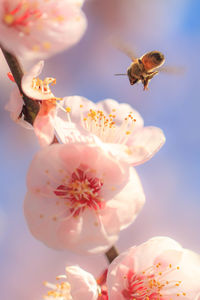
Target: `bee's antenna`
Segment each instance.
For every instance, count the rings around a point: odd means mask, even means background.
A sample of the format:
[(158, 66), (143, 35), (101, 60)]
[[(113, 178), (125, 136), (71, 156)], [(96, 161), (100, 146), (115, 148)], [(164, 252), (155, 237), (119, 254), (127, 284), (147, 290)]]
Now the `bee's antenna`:
[(122, 73), (124, 74), (113, 74), (116, 76), (127, 75), (127, 73)]

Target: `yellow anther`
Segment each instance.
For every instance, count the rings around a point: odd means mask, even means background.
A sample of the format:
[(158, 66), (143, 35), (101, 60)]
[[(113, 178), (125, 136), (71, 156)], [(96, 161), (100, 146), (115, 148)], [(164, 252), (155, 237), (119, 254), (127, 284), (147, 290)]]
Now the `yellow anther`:
[(71, 112), (71, 108), (70, 107), (66, 107), (65, 109), (67, 113), (70, 113)]
[(51, 48), (52, 44), (50, 42), (46, 41), (44, 42), (43, 43), (43, 47), (47, 50), (49, 50)]
[(11, 14), (5, 14), (3, 20), (7, 25), (11, 25), (14, 21), (14, 16)]
[(55, 21), (62, 22), (65, 20), (64, 16), (60, 15), (58, 15), (55, 19)]

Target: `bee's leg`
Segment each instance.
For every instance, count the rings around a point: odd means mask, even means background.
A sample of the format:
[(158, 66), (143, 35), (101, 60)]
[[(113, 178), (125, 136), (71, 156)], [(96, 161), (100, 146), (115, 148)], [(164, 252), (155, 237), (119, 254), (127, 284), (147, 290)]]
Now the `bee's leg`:
[(144, 78), (144, 76), (141, 80), (143, 84), (144, 88), (144, 90), (148, 90), (148, 86), (149, 82), (158, 72), (159, 71), (155, 71), (153, 72), (149, 72), (147, 76)]
[(154, 71), (152, 72), (148, 72), (147, 75), (148, 78), (151, 79), (157, 74), (158, 74), (158, 71)]
[(146, 78), (142, 80), (143, 88), (144, 90), (148, 90), (148, 86), (150, 79)]

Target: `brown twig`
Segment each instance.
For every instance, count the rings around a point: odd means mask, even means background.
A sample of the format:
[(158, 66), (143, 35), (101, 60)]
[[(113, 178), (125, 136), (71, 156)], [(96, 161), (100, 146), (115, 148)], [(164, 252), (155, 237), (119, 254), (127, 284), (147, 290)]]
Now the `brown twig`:
[(112, 246), (105, 254), (107, 258), (109, 263), (111, 263), (119, 254), (115, 246)]
[(7, 62), (9, 66), (11, 72), (19, 89), (19, 90), (22, 95), (24, 102), (25, 103), (23, 107), (22, 112), (24, 116), (24, 120), (33, 125), (36, 116), (39, 111), (40, 107), (38, 101), (35, 101), (29, 98), (25, 95), (24, 94), (21, 87), (21, 82), (23, 74), (23, 71), (21, 66), (18, 60), (14, 55), (10, 53), (1, 46), (0, 47)]

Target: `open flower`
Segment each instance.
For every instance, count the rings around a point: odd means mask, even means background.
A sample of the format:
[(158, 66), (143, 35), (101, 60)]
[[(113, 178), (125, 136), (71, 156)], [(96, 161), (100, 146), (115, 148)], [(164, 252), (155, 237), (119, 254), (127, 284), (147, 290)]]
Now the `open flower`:
[(144, 195), (139, 178), (135, 170), (119, 163), (100, 147), (95, 144), (77, 143), (72, 143), (66, 145), (56, 144), (46, 147), (39, 151), (33, 160), (29, 169), (27, 177), (27, 186), (28, 190), (25, 198), (24, 209), (26, 219), (31, 233), (38, 239), (44, 242), (47, 246), (58, 249), (69, 249), (76, 252), (95, 253), (106, 251), (118, 238), (119, 231), (125, 228), (132, 223), (144, 204)]
[(24, 0), (0, 0), (0, 30), (1, 34), (0, 39), (0, 44), (13, 54), (28, 58), (34, 58), (47, 57), (68, 48), (79, 41), (86, 29), (86, 19), (81, 9), (84, 0), (58, 0), (60, 1), (50, 0), (46, 1)]
[[(56, 100), (62, 100), (62, 98), (55, 97), (51, 90), (50, 85), (55, 84), (57, 79), (49, 77), (42, 80), (38, 77), (42, 71), (44, 65), (44, 61), (40, 61), (35, 65), (32, 68), (29, 72), (26, 72), (22, 78), (21, 87), (24, 94), (31, 99), (38, 102), (40, 106), (40, 110), (36, 117), (33, 125), (35, 133), (39, 140), (41, 146), (45, 146), (50, 144), (54, 137), (54, 121), (56, 105)], [(32, 126), (23, 120), (23, 113), (21, 114), (24, 103), (22, 96), (16, 87), (11, 94), (10, 99), (4, 108), (10, 112), (11, 118), (16, 122), (20, 123), (23, 126), (29, 128)], [(12, 75), (9, 73), (9, 78), (13, 81)]]
[(58, 282), (55, 284), (53, 284), (46, 282), (44, 284), (51, 289), (44, 297), (44, 299), (51, 300), (55, 299), (60, 300), (96, 300), (98, 297), (98, 287), (95, 278), (89, 273), (77, 266), (69, 266), (65, 268), (66, 272), (66, 275), (62, 275), (57, 277)]
[(113, 261), (108, 270), (107, 284), (109, 297), (109, 300), (130, 300), (134, 299), (141, 300), (169, 300), (173, 299), (188, 300), (200, 300), (200, 286), (199, 282), (200, 274), (200, 256), (189, 250), (184, 249), (175, 241), (167, 237), (155, 237), (140, 245), (139, 246), (130, 248), (127, 252), (123, 253)]
[(38, 138), (39, 142), (42, 147), (49, 145), (53, 141), (54, 135), (54, 121), (56, 105), (56, 101), (62, 100), (62, 98), (55, 97), (51, 90), (50, 85), (56, 84), (56, 78), (48, 77), (43, 80), (38, 77), (41, 73), (43, 69), (44, 65), (44, 61), (41, 61), (34, 65), (32, 69), (23, 76), (21, 85), (23, 90), (24, 94), (33, 100), (37, 100), (40, 101), (40, 110), (38, 114), (35, 119), (33, 126), (35, 131), (35, 133)]
[(143, 127), (143, 120), (137, 111), (136, 111), (129, 105), (124, 103), (120, 104), (117, 101), (109, 99), (102, 101), (96, 104), (82, 97), (76, 96), (64, 98), (57, 110), (57, 114), (55, 120), (55, 126), (58, 137), (64, 143), (68, 143), (71, 133), (71, 127), (76, 125), (76, 129), (83, 134), (87, 132), (97, 136), (104, 144), (113, 156), (134, 166), (143, 163), (151, 158), (161, 147), (165, 141), (165, 137), (161, 129), (151, 126), (147, 127)]

